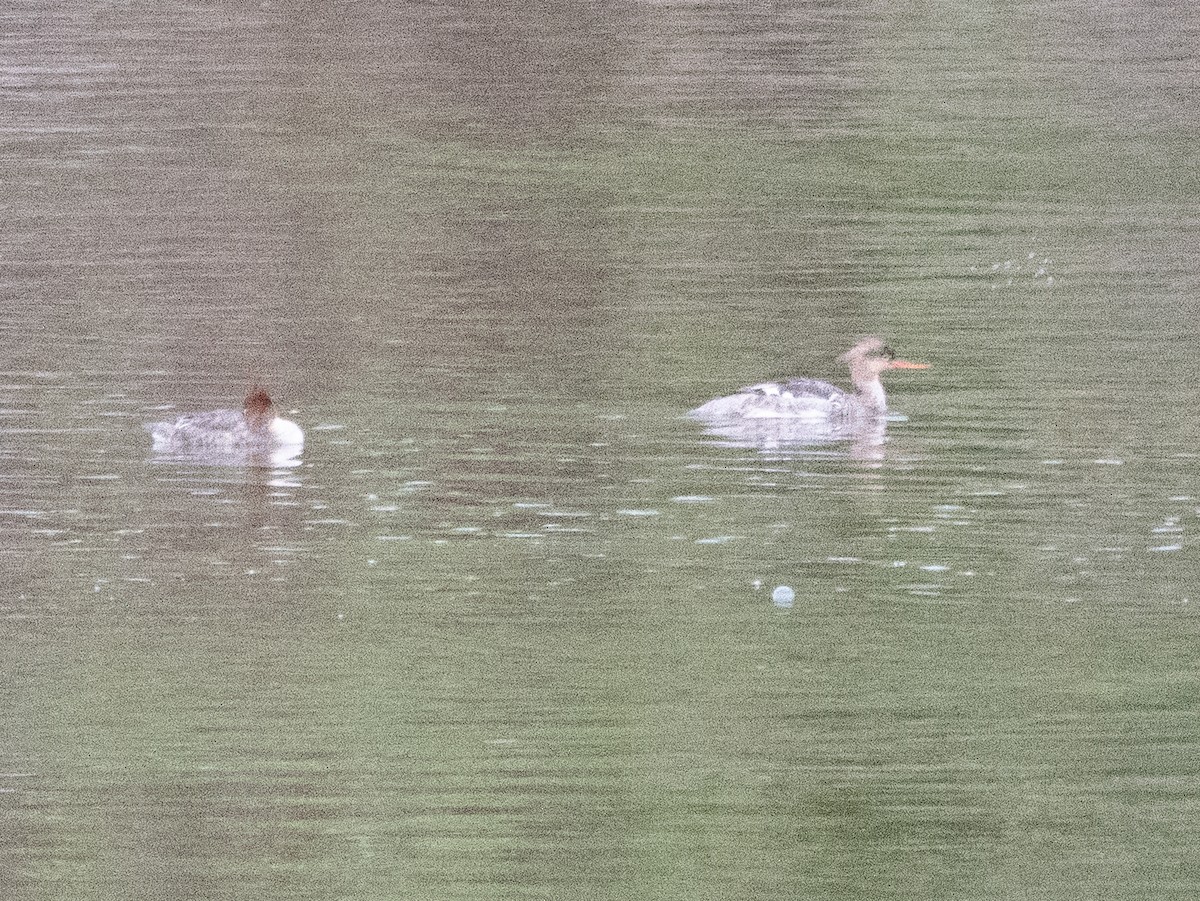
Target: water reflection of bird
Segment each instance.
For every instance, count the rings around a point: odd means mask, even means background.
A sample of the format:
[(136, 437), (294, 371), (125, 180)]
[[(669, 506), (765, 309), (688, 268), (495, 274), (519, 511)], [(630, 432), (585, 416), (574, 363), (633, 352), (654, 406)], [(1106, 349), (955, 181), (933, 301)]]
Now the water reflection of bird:
[(803, 430), (803, 423), (812, 423), (818, 432), (828, 431), (830, 427), (848, 428), (880, 419), (887, 411), (886, 396), (880, 376), (889, 369), (925, 369), (929, 364), (916, 363), (897, 358), (893, 350), (874, 336), (860, 341), (837, 359), (848, 364), (854, 391), (850, 392), (823, 381), (807, 378), (792, 378), (776, 382), (764, 382), (748, 386), (731, 395), (714, 399), (691, 411), (689, 417), (714, 425), (743, 423), (748, 420), (788, 420)]
[(197, 456), (219, 456), (265, 454), (274, 456), (281, 453), (291, 456), (298, 455), (303, 448), (304, 434), (299, 425), (276, 414), (273, 402), (265, 390), (258, 386), (247, 395), (242, 411), (227, 409), (181, 415), (175, 419), (147, 424), (156, 451)]

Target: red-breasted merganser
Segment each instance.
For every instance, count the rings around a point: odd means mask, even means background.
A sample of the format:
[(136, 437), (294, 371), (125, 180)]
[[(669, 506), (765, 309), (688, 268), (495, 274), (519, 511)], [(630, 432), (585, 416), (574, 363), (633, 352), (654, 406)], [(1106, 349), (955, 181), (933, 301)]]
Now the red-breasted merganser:
[(689, 417), (710, 422), (735, 422), (748, 419), (799, 419), (817, 422), (840, 420), (864, 421), (881, 417), (886, 413), (886, 396), (880, 377), (883, 372), (892, 369), (926, 369), (929, 365), (896, 358), (893, 350), (877, 337), (867, 337), (837, 359), (848, 364), (854, 391), (850, 392), (823, 381), (806, 378), (793, 378), (777, 382), (766, 382), (747, 386), (735, 394), (714, 399), (691, 411)]
[(279, 417), (267, 392), (261, 388), (255, 388), (246, 397), (243, 411), (228, 409), (182, 415), (173, 420), (150, 423), (146, 427), (151, 433), (156, 451), (196, 455), (221, 455), (287, 452), (298, 454), (303, 447), (305, 433), (296, 423)]

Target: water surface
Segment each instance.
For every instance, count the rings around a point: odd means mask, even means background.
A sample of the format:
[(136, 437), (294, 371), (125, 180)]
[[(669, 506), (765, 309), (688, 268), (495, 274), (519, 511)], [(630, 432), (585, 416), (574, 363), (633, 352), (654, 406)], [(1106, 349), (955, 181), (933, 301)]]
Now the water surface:
[[(1196, 893), (1196, 716), (1197, 340), (1196, 13), (1188, 4), (1102, 5), (1044, 0), (996, 8), (689, 3), (294, 6), (12, 7), (0, 43), (5, 215), (0, 413), (0, 547), (4, 749), (0, 754), (0, 845), (11, 898), (1193, 898)], [(889, 377), (894, 416), (877, 440), (813, 446), (739, 444), (708, 435), (683, 412), (743, 384), (790, 373), (843, 381), (835, 356), (866, 333), (935, 368)], [(302, 465), (281, 470), (155, 459), (142, 425), (165, 414), (235, 405), (256, 378), (309, 434)]]

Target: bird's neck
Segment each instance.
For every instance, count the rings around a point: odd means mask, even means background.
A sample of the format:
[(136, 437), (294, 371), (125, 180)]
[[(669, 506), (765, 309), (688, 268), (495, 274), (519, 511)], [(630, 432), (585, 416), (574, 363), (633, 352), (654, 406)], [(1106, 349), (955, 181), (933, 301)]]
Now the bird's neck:
[(886, 396), (883, 385), (878, 377), (870, 379), (856, 380), (855, 385), (858, 397), (863, 404), (880, 413), (886, 412)]

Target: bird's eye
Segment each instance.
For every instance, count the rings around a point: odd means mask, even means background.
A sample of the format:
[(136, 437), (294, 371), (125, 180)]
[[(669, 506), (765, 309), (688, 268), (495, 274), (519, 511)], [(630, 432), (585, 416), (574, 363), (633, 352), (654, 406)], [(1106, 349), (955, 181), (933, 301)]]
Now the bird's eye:
[(896, 358), (896, 354), (894, 350), (889, 346), (883, 346), (881, 353), (885, 356), (890, 360), (894, 360)]

